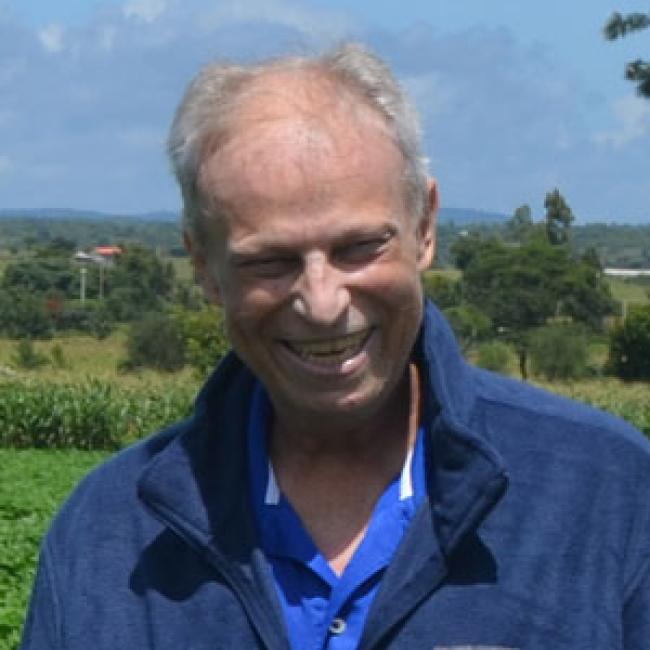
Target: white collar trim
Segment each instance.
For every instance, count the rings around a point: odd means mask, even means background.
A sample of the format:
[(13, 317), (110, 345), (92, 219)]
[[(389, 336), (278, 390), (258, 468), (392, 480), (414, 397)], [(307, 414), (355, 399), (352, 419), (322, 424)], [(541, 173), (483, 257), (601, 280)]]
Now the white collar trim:
[[(399, 499), (402, 501), (413, 497), (412, 469), (413, 451), (412, 447), (407, 454), (404, 464), (401, 471), (400, 480)], [(265, 496), (264, 501), (264, 505), (279, 505), (281, 494), (275, 475), (271, 461), (269, 459), (268, 464), (268, 476)]]

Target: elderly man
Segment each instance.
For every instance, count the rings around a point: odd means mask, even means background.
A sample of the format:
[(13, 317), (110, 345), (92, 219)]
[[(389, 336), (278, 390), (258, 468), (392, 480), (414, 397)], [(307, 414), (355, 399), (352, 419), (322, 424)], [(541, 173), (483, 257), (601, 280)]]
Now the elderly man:
[(126, 648), (409, 649), (648, 649), (650, 638), (650, 450), (642, 436), (618, 419), (466, 365), (441, 314), (424, 302), (419, 277), (434, 256), (437, 189), (425, 174), (414, 115), (387, 67), (360, 46), (346, 46), (317, 59), (279, 59), (250, 67), (211, 64), (196, 76), (179, 108), (170, 135), (170, 155), (182, 190), (186, 243), (208, 297), (223, 307), (233, 350), (202, 389), (193, 417), (128, 449), (88, 477), (63, 507), (44, 542), (23, 648)]

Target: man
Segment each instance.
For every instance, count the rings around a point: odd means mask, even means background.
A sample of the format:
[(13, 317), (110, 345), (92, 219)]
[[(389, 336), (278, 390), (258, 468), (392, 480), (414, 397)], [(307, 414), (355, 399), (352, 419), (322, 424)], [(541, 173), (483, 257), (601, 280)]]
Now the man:
[(170, 132), (170, 154), (183, 194), (185, 239), (207, 295), (223, 308), (234, 352), (219, 366), (200, 394), (193, 417), (121, 453), (83, 481), (58, 516), (44, 542), (23, 648), (217, 648), (574, 649), (650, 648), (650, 450), (641, 435), (618, 419), (466, 365), (445, 322), (433, 306), (424, 304), (419, 275), (433, 260), (437, 189), (425, 175), (414, 116), (386, 66), (360, 46), (346, 46), (317, 59), (282, 59), (251, 67), (208, 65), (189, 87)]

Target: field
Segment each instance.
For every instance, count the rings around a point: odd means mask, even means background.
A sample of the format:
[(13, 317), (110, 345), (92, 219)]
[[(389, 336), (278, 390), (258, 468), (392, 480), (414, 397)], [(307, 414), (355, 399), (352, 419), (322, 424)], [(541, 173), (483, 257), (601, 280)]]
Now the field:
[(91, 468), (105, 457), (105, 452), (83, 452), (74, 450), (56, 451), (0, 449), (0, 465), (2, 469), (0, 476), (0, 650), (8, 650), (17, 647), (25, 609), (34, 573), (39, 543), (53, 513), (74, 484)]
[[(102, 446), (108, 449), (118, 448), (184, 415), (201, 382), (190, 368), (172, 374), (148, 370), (125, 373), (118, 371), (119, 361), (126, 357), (126, 328), (122, 325), (104, 341), (88, 335), (65, 334), (48, 341), (36, 341), (33, 348), (49, 361), (38, 369), (25, 369), (16, 363), (17, 342), (0, 338), (0, 425), (8, 412), (17, 423), (13, 428), (5, 423), (0, 428), (0, 603), (0, 650), (16, 649), (40, 540), (50, 518), (77, 480), (108, 455), (108, 451), (84, 451), (77, 449), (2, 448), (2, 442), (19, 447), (50, 446)], [(610, 378), (597, 378), (576, 382), (540, 384), (548, 389), (603, 408), (627, 419), (650, 436), (650, 385), (646, 383), (624, 383)], [(647, 302), (648, 296), (645, 286), (614, 279), (611, 284), (614, 296), (627, 304)], [(590, 365), (600, 368), (607, 357), (607, 338), (603, 337), (590, 343)], [(180, 279), (191, 281), (192, 271), (187, 258), (170, 258)], [(446, 269), (430, 273), (440, 273), (451, 279), (458, 279), (458, 272)], [(516, 377), (516, 362), (513, 355), (510, 373)], [(0, 272), (7, 259), (0, 256)]]

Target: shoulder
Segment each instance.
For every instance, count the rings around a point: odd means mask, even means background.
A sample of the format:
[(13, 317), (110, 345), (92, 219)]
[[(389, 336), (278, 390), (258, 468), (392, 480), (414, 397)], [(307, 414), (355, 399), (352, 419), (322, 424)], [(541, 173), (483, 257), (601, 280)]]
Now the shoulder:
[(641, 432), (622, 419), (602, 410), (531, 385), (526, 383), (473, 367), (477, 397), (475, 415), (481, 419), (488, 428), (492, 428), (498, 421), (503, 438), (514, 435), (521, 439), (538, 438), (541, 445), (553, 443), (562, 447), (571, 446), (589, 451), (591, 455), (617, 450), (623, 453), (630, 453), (650, 464), (650, 442)]
[(62, 549), (75, 547), (80, 539), (99, 533), (100, 529), (116, 532), (124, 528), (124, 522), (139, 517), (142, 508), (137, 495), (138, 481), (142, 471), (188, 427), (190, 420), (185, 420), (174, 424), (119, 452), (94, 469), (81, 480), (66, 500), (54, 518), (48, 533), (47, 541), (53, 548)]

